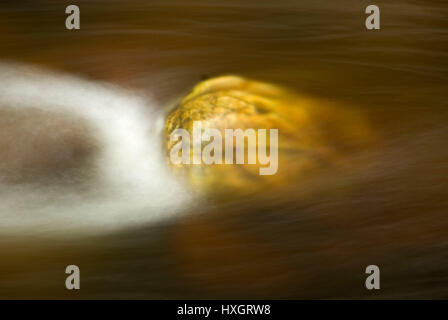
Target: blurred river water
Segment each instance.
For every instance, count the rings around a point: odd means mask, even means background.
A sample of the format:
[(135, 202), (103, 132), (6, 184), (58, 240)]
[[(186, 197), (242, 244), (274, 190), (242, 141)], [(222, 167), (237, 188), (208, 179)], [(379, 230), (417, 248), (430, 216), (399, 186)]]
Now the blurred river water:
[[(95, 96), (82, 86), (89, 84), (108, 95), (97, 104), (113, 104), (110, 99), (123, 99), (140, 110), (146, 105), (131, 93), (150, 100), (148, 122), (156, 125), (161, 113), (188, 93), (195, 84), (211, 77), (233, 74), (283, 86), (297, 92), (356, 108), (380, 138), (378, 144), (367, 152), (351, 155), (366, 165), (345, 175), (328, 175), (324, 172), (310, 182), (291, 181), (280, 190), (241, 198), (236, 195), (220, 202), (188, 197), (189, 187), (172, 183), (164, 168), (150, 169), (158, 173), (143, 174), (135, 188), (127, 189), (132, 203), (140, 201), (151, 208), (148, 216), (169, 216), (165, 219), (140, 219), (142, 205), (134, 223), (125, 220), (128, 207), (102, 202), (96, 206), (87, 206), (85, 199), (74, 200), (73, 208), (58, 207), (53, 219), (64, 222), (66, 217), (79, 214), (81, 229), (107, 210), (114, 210), (112, 229), (68, 234), (64, 237), (53, 235), (51, 223), (39, 223), (40, 232), (29, 232), (20, 211), (33, 196), (21, 198), (23, 181), (0, 170), (8, 185), (0, 188), (2, 202), (9, 198), (15, 206), (0, 204), (0, 270), (0, 299), (29, 298), (84, 299), (97, 298), (200, 299), (229, 298), (448, 298), (448, 147), (448, 4), (444, 1), (400, 0), (375, 2), (381, 8), (381, 30), (368, 31), (365, 27), (365, 8), (372, 3), (362, 0), (317, 1), (309, 0), (231, 0), (77, 1), (81, 14), (81, 29), (69, 31), (65, 27), (67, 1), (7, 1), (0, 2), (0, 87), (7, 88), (13, 76), (4, 70), (16, 70), (20, 64), (47, 70), (32, 77), (51, 98), (64, 88), (44, 79), (46, 72), (73, 76), (75, 89), (67, 89), (87, 107)], [(54, 202), (47, 177), (55, 173), (72, 181), (64, 193), (77, 188), (97, 190), (96, 184), (88, 180), (89, 157), (97, 152), (97, 144), (78, 120), (57, 112), (48, 114), (33, 110), (16, 114), (8, 108), (0, 112), (0, 146), (5, 150), (26, 139), (26, 132), (39, 132), (38, 149), (26, 155), (32, 159), (52, 149), (52, 141), (73, 141), (73, 150), (64, 159), (62, 168), (50, 161), (29, 177), (39, 182), (33, 186)], [(65, 267), (72, 263), (81, 268), (81, 290), (75, 292), (65, 289)], [(365, 268), (373, 263), (381, 269), (381, 291), (365, 290)], [(9, 158), (0, 150), (1, 165), (20, 170), (16, 160)], [(148, 154), (160, 152), (155, 131), (149, 140)], [(154, 197), (135, 198), (133, 191), (148, 187)], [(140, 126), (135, 135), (125, 136), (131, 140), (146, 129), (143, 118), (133, 115)], [(146, 167), (138, 162), (127, 164), (138, 172)], [(117, 116), (126, 118), (129, 114), (118, 107)], [(20, 226), (9, 230), (11, 216)], [(38, 131), (36, 122), (43, 123), (47, 130)], [(13, 143), (2, 142), (2, 137), (13, 137)], [(3, 93), (2, 108), (10, 106)], [(71, 80), (61, 76), (61, 84)], [(15, 199), (4, 195), (15, 192)], [(310, 189), (306, 197), (297, 196)], [(170, 206), (174, 200), (181, 208)]]

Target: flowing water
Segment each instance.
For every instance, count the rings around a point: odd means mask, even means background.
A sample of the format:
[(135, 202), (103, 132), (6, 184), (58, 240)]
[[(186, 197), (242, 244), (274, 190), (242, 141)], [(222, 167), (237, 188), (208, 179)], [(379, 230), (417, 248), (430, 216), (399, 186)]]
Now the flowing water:
[[(448, 216), (447, 175), (448, 5), (443, 1), (377, 1), (381, 11), (381, 30), (367, 31), (364, 25), (366, 7), (372, 3), (362, 0), (316, 1), (309, 0), (253, 1), (214, 0), (76, 1), (81, 11), (81, 30), (65, 30), (65, 8), (70, 2), (33, 0), (0, 2), (0, 298), (448, 298)], [(337, 177), (323, 173), (313, 181), (291, 181), (276, 192), (214, 202), (196, 195), (189, 185), (173, 176), (163, 159), (161, 132), (165, 111), (201, 80), (224, 74), (235, 74), (284, 86), (301, 93), (355, 107), (369, 121), (380, 142), (366, 153), (348, 155), (365, 163), (364, 167)], [(381, 270), (381, 291), (367, 291), (364, 286), (366, 265), (377, 264)], [(75, 292), (65, 289), (65, 266), (74, 264), (81, 268), (81, 290)], [(305, 198), (296, 196), (305, 190), (312, 190)]]

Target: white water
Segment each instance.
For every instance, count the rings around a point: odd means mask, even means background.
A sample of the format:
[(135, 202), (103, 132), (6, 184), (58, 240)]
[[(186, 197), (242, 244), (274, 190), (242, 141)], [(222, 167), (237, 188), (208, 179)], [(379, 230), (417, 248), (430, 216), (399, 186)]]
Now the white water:
[(158, 221), (178, 214), (191, 198), (183, 185), (172, 176), (162, 154), (161, 131), (163, 124), (163, 114), (149, 98), (111, 85), (89, 81), (71, 76), (47, 72), (30, 66), (0, 63), (0, 105), (10, 108), (36, 108), (48, 111), (62, 112), (86, 119), (92, 128), (96, 139), (101, 147), (99, 153), (95, 158), (95, 172), (93, 181), (89, 182), (89, 191), (66, 190), (52, 185), (41, 186), (21, 184), (0, 184), (0, 234), (11, 233), (51, 235), (74, 235), (82, 233), (101, 233)]

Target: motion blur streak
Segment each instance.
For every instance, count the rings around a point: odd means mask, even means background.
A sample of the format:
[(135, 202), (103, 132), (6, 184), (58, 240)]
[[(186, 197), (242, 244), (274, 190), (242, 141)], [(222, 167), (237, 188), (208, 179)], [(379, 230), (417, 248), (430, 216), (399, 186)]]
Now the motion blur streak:
[[(95, 148), (88, 174), (84, 176), (85, 181), (75, 183), (71, 180), (77, 178), (76, 174), (57, 177), (44, 185), (40, 183), (10, 183), (3, 181), (0, 185), (0, 231), (4, 233), (24, 231), (28, 234), (46, 234), (58, 233), (66, 235), (75, 232), (91, 232), (100, 233), (156, 220), (174, 213), (189, 200), (189, 196), (183, 188), (168, 172), (161, 153), (160, 138), (162, 115), (156, 111), (148, 98), (110, 86), (60, 74), (54, 74), (23, 65), (0, 64), (0, 112), (11, 109), (17, 112), (24, 111), (31, 118), (41, 111), (48, 112), (50, 117), (60, 114), (83, 119), (91, 130), (92, 137), (83, 137), (84, 140), (94, 139)], [(11, 140), (23, 149), (30, 147), (25, 144), (20, 145), (20, 130), (0, 130), (3, 140)], [(44, 150), (37, 150), (37, 154), (21, 154), (18, 158), (29, 157), (33, 159), (25, 159), (28, 163), (38, 158), (44, 162), (55, 154), (40, 154)], [(45, 125), (29, 118), (28, 122), (36, 132), (27, 137), (27, 141), (38, 141), (39, 126)], [(49, 141), (56, 143), (49, 148), (64, 152), (62, 145), (71, 141), (54, 139), (55, 133), (49, 133)], [(2, 151), (4, 159), (10, 148)], [(79, 183), (84, 183), (83, 188), (74, 188)], [(2, 176), (9, 175), (5, 167)], [(62, 125), (56, 130), (65, 130)], [(78, 125), (72, 121), (69, 125)], [(80, 141), (86, 145), (88, 141)]]
[[(55, 181), (38, 185), (39, 194), (17, 192), (13, 200), (3, 192), (15, 193), (10, 188), (1, 190), (0, 275), (0, 298), (11, 298), (353, 298), (448, 298), (448, 96), (448, 4), (446, 0), (396, 0), (392, 1), (342, 0), (76, 0), (81, 12), (81, 30), (65, 30), (65, 9), (72, 1), (48, 0), (1, 0), (0, 5), (0, 59), (40, 66), (148, 93), (156, 103), (147, 103), (118, 89), (63, 76), (52, 81), (57, 89), (35, 94), (49, 102), (66, 95), (92, 105), (89, 96), (104, 102), (97, 106), (108, 120), (87, 122), (55, 112), (52, 120), (44, 113), (30, 110), (19, 116), (26, 120), (3, 124), (15, 142), (28, 140), (19, 138), (32, 119), (45, 126), (33, 157), (27, 157), (23, 146), (13, 154), (32, 161), (33, 172), (16, 170), (2, 171), (10, 184), (21, 190), (21, 181), (46, 181), (50, 175)], [(185, 210), (204, 214), (187, 214), (153, 223), (157, 205), (175, 197), (168, 183), (146, 189), (129, 187), (154, 182), (132, 174), (150, 163), (153, 155), (144, 151), (148, 164), (124, 153), (134, 145), (121, 146), (130, 134), (139, 136), (133, 143), (141, 144), (143, 134), (138, 130), (110, 132), (105, 138), (104, 124), (121, 128), (137, 114), (137, 127), (152, 129), (157, 114), (151, 110), (173, 105), (203, 79), (230, 74), (287, 87), (299, 93), (356, 107), (382, 141), (370, 153), (352, 154), (349, 150), (343, 155), (360, 158), (363, 168), (330, 175), (320, 171), (312, 181), (294, 180), (282, 185), (282, 191), (258, 193), (251, 198), (232, 194), (223, 205), (192, 201), (198, 206), (185, 205)], [(49, 239), (30, 237), (19, 229), (50, 230), (38, 213), (55, 216), (48, 223), (76, 223), (74, 215), (115, 227), (135, 222), (136, 227), (105, 234), (100, 226), (84, 237)], [(77, 161), (62, 154), (54, 163), (45, 158), (53, 140), (69, 141)], [(81, 267), (81, 291), (66, 291), (64, 269), (71, 263)], [(374, 264), (381, 268), (381, 291), (365, 290), (365, 266)], [(366, 7), (374, 3), (381, 8), (381, 31), (365, 30)], [(20, 78), (11, 71), (8, 77), (1, 71), (0, 93), (20, 102), (18, 96), (7, 93)], [(47, 74), (21, 71), (20, 80), (42, 87), (53, 77)], [(89, 117), (97, 116), (82, 103), (65, 101), (72, 113), (81, 107)], [(110, 174), (115, 162), (132, 165), (124, 172)], [(107, 147), (115, 134), (121, 139), (115, 153)], [(145, 105), (149, 108), (144, 112), (122, 113), (125, 107), (138, 110)], [(46, 206), (60, 207), (69, 201), (77, 206), (65, 205), (63, 210), (44, 210)], [(164, 169), (155, 174), (140, 172), (158, 181)], [(177, 211), (165, 202), (164, 216)], [(107, 107), (117, 109), (117, 119), (107, 112)], [(332, 126), (326, 126), (329, 137), (335, 137)], [(147, 143), (157, 145), (148, 132)], [(94, 211), (94, 199), (103, 199)], [(15, 161), (0, 161), (14, 168)], [(148, 145), (141, 150), (159, 151)], [(139, 215), (144, 206), (152, 209)], [(28, 137), (39, 129), (34, 125)], [(47, 201), (39, 203), (42, 194)], [(184, 193), (176, 193), (176, 201)]]

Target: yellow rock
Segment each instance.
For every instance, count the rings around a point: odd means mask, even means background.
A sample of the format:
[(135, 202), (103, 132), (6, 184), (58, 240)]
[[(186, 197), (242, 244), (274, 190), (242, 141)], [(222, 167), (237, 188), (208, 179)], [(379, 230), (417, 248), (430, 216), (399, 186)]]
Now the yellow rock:
[[(333, 102), (300, 94), (279, 86), (251, 80), (236, 76), (223, 76), (201, 82), (168, 114), (165, 125), (165, 134), (167, 155), (169, 160), (170, 151), (177, 142), (170, 141), (170, 134), (177, 129), (186, 129), (192, 137), (193, 121), (201, 121), (203, 128), (217, 128), (224, 135), (224, 129), (278, 129), (278, 172), (273, 175), (259, 175), (259, 168), (266, 166), (259, 164), (244, 164), (176, 164), (170, 163), (174, 170), (187, 178), (196, 191), (214, 195), (226, 195), (231, 194), (244, 195), (278, 186), (304, 183), (323, 170), (331, 170), (339, 172), (352, 169), (355, 165), (350, 156), (375, 142), (375, 137), (367, 122), (356, 109), (343, 106)], [(244, 147), (247, 153), (247, 142)]]

